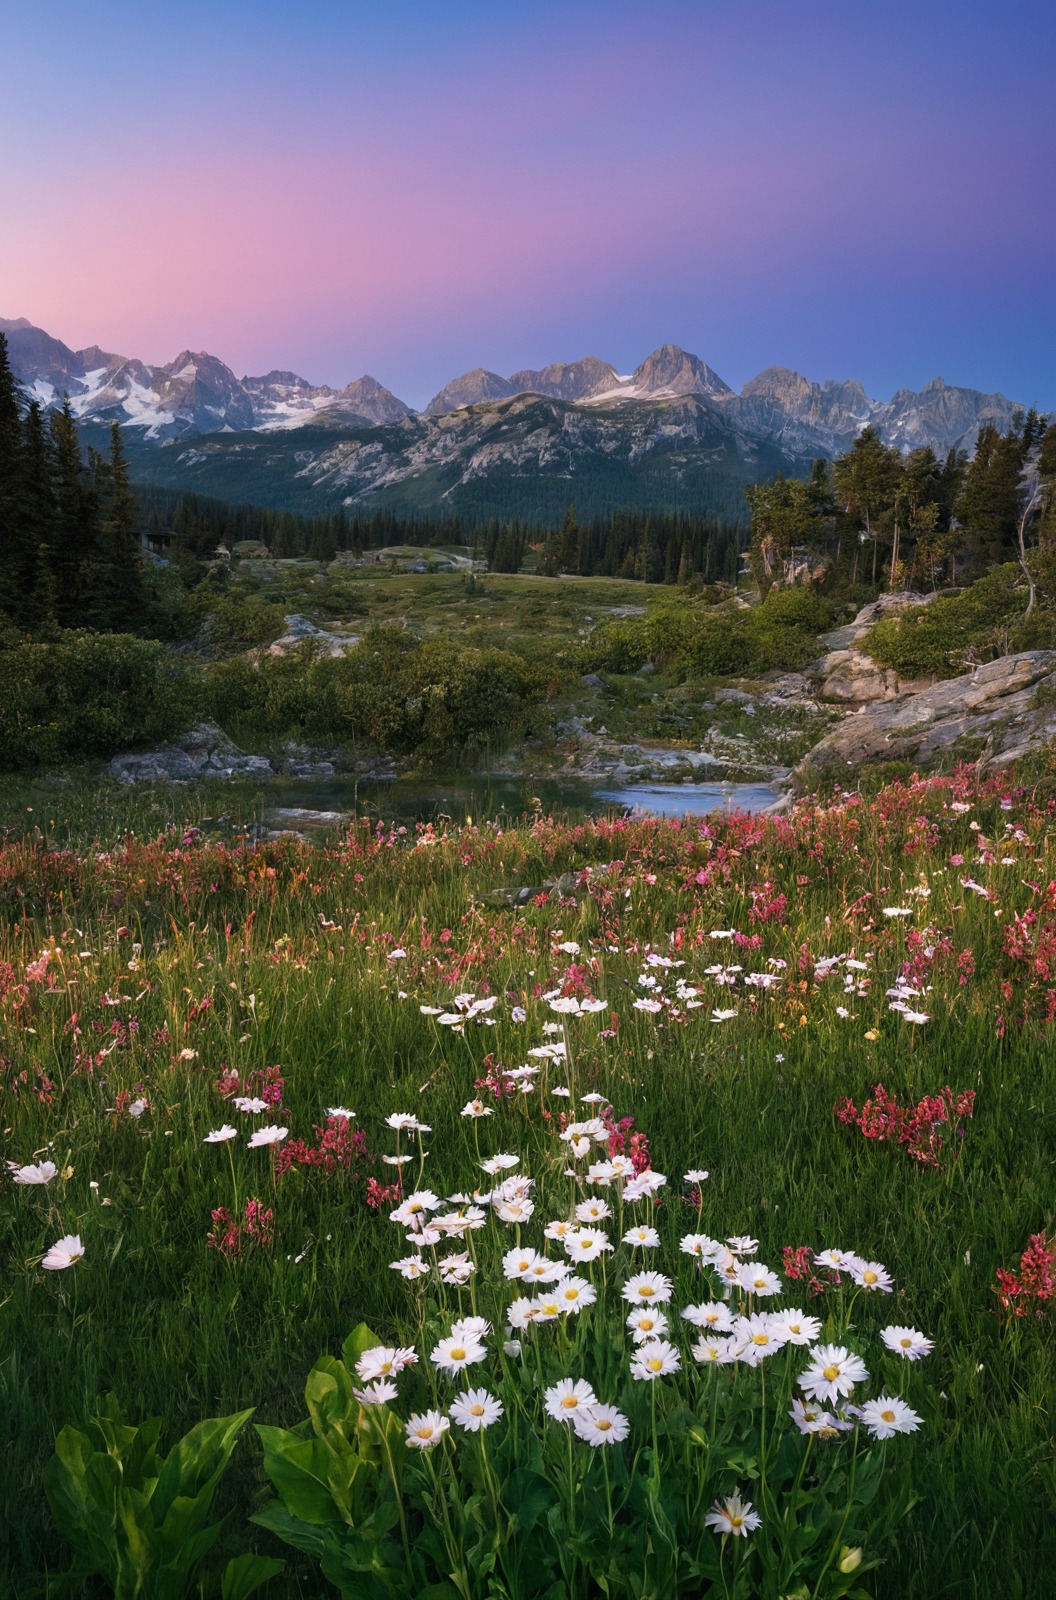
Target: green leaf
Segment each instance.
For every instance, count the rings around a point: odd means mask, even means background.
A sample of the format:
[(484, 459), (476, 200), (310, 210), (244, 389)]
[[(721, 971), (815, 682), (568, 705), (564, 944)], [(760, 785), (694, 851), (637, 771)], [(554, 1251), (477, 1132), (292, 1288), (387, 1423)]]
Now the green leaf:
[(251, 1516), (250, 1521), (266, 1529), (297, 1550), (319, 1559), (330, 1549), (336, 1547), (333, 1531), (309, 1524), (290, 1513), (278, 1499), (266, 1504), (262, 1509)]
[(253, 1554), (244, 1554), (229, 1561), (224, 1569), (221, 1585), (221, 1600), (247, 1600), (264, 1584), (283, 1572), (285, 1563), (279, 1559)]
[(206, 1419), (196, 1425), (172, 1447), (161, 1469), (154, 1494), (154, 1517), (161, 1524), (177, 1496), (200, 1503), (199, 1516), (204, 1519), (215, 1487), (227, 1465), (239, 1432), (252, 1414), (253, 1407), (227, 1417)]
[(382, 1339), (371, 1331), (364, 1322), (360, 1322), (345, 1340), (342, 1347), (342, 1360), (345, 1366), (350, 1372), (354, 1370), (356, 1363), (366, 1351), (383, 1343)]
[[(337, 1501), (330, 1481), (334, 1458), (324, 1442), (317, 1438), (301, 1439), (285, 1430), (259, 1424), (256, 1430), (263, 1444), (265, 1470), (284, 1506), (294, 1516), (312, 1524), (336, 1524), (344, 1520), (342, 1507)], [(354, 1467), (347, 1479), (349, 1484), (355, 1474)]]

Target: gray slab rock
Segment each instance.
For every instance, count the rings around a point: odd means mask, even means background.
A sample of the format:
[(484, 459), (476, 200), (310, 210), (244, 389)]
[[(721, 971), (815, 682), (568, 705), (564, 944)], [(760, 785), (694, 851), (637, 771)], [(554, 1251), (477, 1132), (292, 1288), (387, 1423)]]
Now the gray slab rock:
[(114, 777), (125, 783), (148, 782), (190, 782), (204, 778), (230, 779), (247, 777), (262, 780), (274, 777), (274, 769), (266, 758), (246, 754), (237, 748), (215, 724), (201, 723), (170, 744), (147, 752), (119, 755), (111, 760), (109, 770)]
[(892, 701), (872, 704), (847, 717), (809, 752), (797, 771), (805, 777), (831, 764), (853, 766), (878, 760), (909, 759), (925, 765), (963, 740), (986, 741), (995, 761), (1006, 763), (1056, 738), (1056, 650), (1028, 651), (986, 663), (957, 678), (930, 685)]

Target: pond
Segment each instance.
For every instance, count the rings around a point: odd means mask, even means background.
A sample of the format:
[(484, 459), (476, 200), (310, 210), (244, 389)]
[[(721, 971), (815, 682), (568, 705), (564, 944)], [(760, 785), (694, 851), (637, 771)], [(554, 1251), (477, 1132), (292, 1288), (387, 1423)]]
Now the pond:
[(399, 823), (448, 820), (454, 824), (503, 817), (510, 820), (538, 811), (575, 817), (624, 812), (662, 816), (700, 816), (719, 811), (760, 811), (780, 798), (777, 791), (763, 784), (644, 784), (608, 787), (575, 781), (467, 775), (429, 781), (405, 778), (367, 781), (338, 776), (313, 779), (280, 779), (268, 785), (264, 795), (265, 817), (271, 825), (299, 829), (337, 829), (351, 815), (368, 816)]

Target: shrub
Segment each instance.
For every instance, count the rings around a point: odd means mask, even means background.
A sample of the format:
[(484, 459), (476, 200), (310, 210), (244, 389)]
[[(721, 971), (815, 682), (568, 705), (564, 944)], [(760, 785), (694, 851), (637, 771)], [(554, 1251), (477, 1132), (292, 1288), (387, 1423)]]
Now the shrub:
[(70, 631), (47, 640), (28, 642), (11, 633), (0, 638), (0, 664), (6, 689), (0, 707), (0, 769), (21, 770), (49, 762), (108, 757), (124, 749), (169, 738), (184, 729), (191, 719), (190, 679), (173, 661), (161, 644), (127, 635)]
[(1047, 639), (1052, 620), (1039, 617), (1025, 628), (1022, 620), (1026, 605), (1026, 592), (1020, 567), (1012, 563), (996, 567), (959, 596), (943, 596), (926, 606), (915, 607), (876, 622), (861, 645), (874, 660), (908, 678), (935, 675), (942, 677), (956, 676), (973, 660), (984, 660)]
[(454, 640), (434, 639), (421, 643), (389, 627), (372, 630), (360, 644), (338, 659), (319, 656), (309, 641), (286, 657), (263, 656), (256, 664), (243, 658), (217, 665), (207, 674), (208, 712), (224, 725), (260, 733), (297, 733), (321, 739), (361, 740), (395, 753), (418, 752), (428, 756), (508, 739), (528, 728), (532, 710), (555, 685), (551, 675), (502, 649), (468, 647)]
[(803, 666), (817, 654), (817, 633), (831, 623), (831, 606), (813, 590), (799, 589), (772, 591), (761, 605), (748, 611), (730, 607), (702, 609), (666, 606), (654, 608), (646, 618), (606, 624), (594, 631), (583, 650), (582, 670), (636, 672), (646, 661), (667, 660), (686, 676), (725, 677), (752, 671), (787, 670)]

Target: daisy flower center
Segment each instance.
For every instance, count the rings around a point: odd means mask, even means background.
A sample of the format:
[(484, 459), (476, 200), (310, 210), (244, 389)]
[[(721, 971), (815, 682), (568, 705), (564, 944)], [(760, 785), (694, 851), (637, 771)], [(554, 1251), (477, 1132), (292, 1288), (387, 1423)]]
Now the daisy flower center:
[(895, 1413), (889, 1409), (881, 1412), (880, 1414), (883, 1421), (887, 1423), (892, 1423), (895, 1419)]
[(611, 1430), (613, 1423), (608, 1419), (600, 1419), (595, 1422), (596, 1428), (600, 1431), (605, 1432)]
[(870, 1284), (877, 1282), (877, 1273), (870, 1271), (866, 1271), (863, 1275), (863, 1282)]
[(652, 1286), (648, 1285), (642, 1285), (639, 1289), (639, 1294), (644, 1298), (652, 1297), (655, 1292)]
[(560, 1403), (563, 1409), (576, 1409), (578, 1406), (578, 1398), (574, 1395), (567, 1395), (562, 1398)]
[(912, 1346), (912, 1340), (908, 1338), (904, 1338), (900, 1340), (900, 1346), (907, 1349)]
[(463, 1347), (455, 1347), (450, 1351), (451, 1359), (458, 1361), (465, 1359), (466, 1352)]
[(823, 1374), (826, 1380), (831, 1381), (835, 1380), (839, 1376), (840, 1368), (836, 1365), (830, 1365), (824, 1369)]
[(648, 1360), (647, 1364), (650, 1370), (655, 1372), (661, 1370), (663, 1364), (660, 1359), (655, 1357)]
[(764, 1333), (757, 1333), (752, 1336), (751, 1342), (756, 1345), (763, 1346), (769, 1344), (769, 1336)]
[(426, 1440), (430, 1439), (433, 1433), (433, 1429), (429, 1427), (421, 1427), (416, 1432), (416, 1436), (421, 1439)]
[(743, 1525), (743, 1518), (737, 1515), (734, 1515), (730, 1517), (731, 1528), (737, 1529)]
[(471, 1414), (475, 1416), (483, 1416), (485, 1408), (481, 1403), (473, 1403), (469, 1408)]

